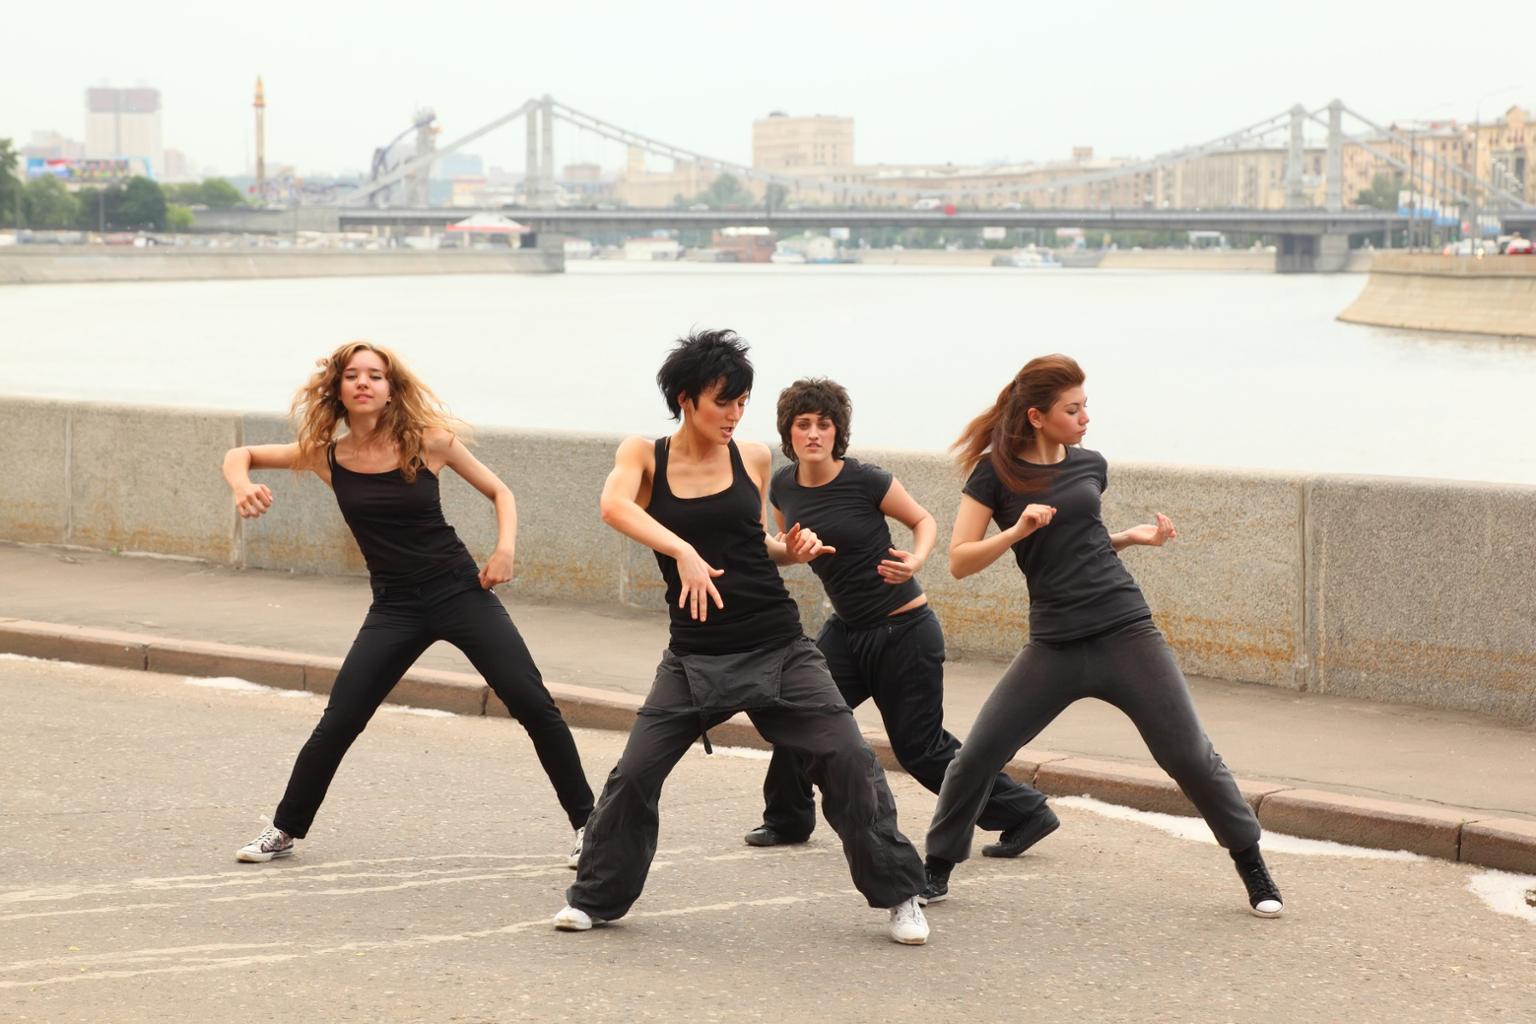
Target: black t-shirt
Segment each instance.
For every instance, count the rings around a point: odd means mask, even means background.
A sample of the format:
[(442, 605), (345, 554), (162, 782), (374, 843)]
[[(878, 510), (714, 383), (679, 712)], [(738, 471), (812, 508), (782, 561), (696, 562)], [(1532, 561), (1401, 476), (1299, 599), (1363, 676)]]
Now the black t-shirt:
[(876, 570), (893, 545), (888, 521), (879, 508), (891, 486), (893, 475), (879, 467), (847, 457), (837, 477), (822, 486), (806, 487), (797, 483), (797, 465), (792, 463), (773, 474), (768, 500), (782, 513), (786, 530), (796, 523), (815, 532), (823, 543), (837, 549), (835, 554), (817, 557), (808, 564), (821, 581), (837, 615), (852, 628), (862, 629), (879, 623), (885, 616), (923, 593), (915, 578), (896, 585), (886, 583)]
[(1058, 510), (1050, 523), (1011, 547), (1019, 567), (1026, 578), (1029, 595), (1030, 639), (1057, 643), (1093, 635), (1151, 614), (1141, 591), (1115, 551), (1101, 516), (1101, 496), (1107, 487), (1107, 463), (1100, 453), (1068, 446), (1065, 460), (1052, 466), (1029, 467), (1031, 479), (1039, 482), (1039, 488), (1023, 494), (1008, 489), (999, 479), (988, 454), (982, 458), (964, 485), (963, 492), (993, 511), (993, 520), (1001, 530), (1012, 527), (1028, 504), (1049, 504)]

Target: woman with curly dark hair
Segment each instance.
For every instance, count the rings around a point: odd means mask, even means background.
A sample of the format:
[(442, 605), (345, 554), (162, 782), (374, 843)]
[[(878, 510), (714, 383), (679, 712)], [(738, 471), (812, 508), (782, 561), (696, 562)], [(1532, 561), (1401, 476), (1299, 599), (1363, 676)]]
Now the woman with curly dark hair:
[[(852, 402), (843, 386), (822, 377), (798, 380), (779, 394), (777, 424), (783, 451), (792, 462), (774, 474), (768, 496), (780, 532), (791, 522), (812, 530), (836, 552), (810, 562), (834, 610), (815, 640), (845, 701), (853, 708), (871, 699), (878, 709), (897, 761), (919, 783), (936, 794), (960, 743), (943, 725), (943, 671), (945, 648), (942, 627), (916, 577), (937, 542), (937, 523), (891, 472), (845, 454), (851, 437)], [(776, 747), (764, 781), (765, 808), (762, 823), (744, 836), (748, 845), (763, 847), (805, 842), (815, 825), (815, 804), (804, 758), (788, 748)], [(981, 828), (1002, 831), (1000, 839), (982, 850), (991, 857), (1016, 857), (1058, 827), (1043, 795), (999, 772), (978, 821)], [(913, 532), (912, 551), (895, 548), (888, 520), (893, 518)]]
[[(512, 579), (517, 511), (511, 489), (470, 453), (434, 394), (387, 348), (356, 341), (336, 348), (294, 397), (295, 443), (237, 447), (227, 452), (222, 469), (242, 518), (259, 518), (273, 505), (271, 489), (250, 480), (251, 470), (311, 470), (334, 490), (338, 505), (365, 558), (375, 600), (335, 680), (323, 716), (299, 754), (271, 826), (236, 853), (240, 861), (261, 863), (293, 854), (295, 839), (305, 837), (346, 751), (403, 674), (432, 643), (442, 639), (460, 648), (527, 732), (577, 837), (566, 862), (574, 868), (593, 800), (572, 736), (507, 611), (490, 589)], [(495, 505), (499, 542), (484, 566), (480, 568), (442, 514), (438, 479), (445, 467), (454, 470)]]

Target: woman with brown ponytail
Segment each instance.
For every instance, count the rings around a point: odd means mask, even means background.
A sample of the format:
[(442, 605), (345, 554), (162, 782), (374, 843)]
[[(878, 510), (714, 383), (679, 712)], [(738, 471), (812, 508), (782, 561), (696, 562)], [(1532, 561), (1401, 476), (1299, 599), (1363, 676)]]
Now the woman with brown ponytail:
[[(1171, 520), (1159, 513), (1154, 522), (1111, 535), (1101, 519), (1100, 502), (1107, 485), (1107, 463), (1100, 454), (1079, 447), (1089, 422), (1083, 372), (1075, 361), (1061, 354), (1033, 358), (1003, 390), (993, 408), (974, 419), (955, 444), (959, 463), (968, 473), (949, 548), (950, 572), (958, 579), (981, 571), (1011, 549), (1029, 589), (1029, 641), (990, 694), (944, 779), (927, 840), (927, 903), (946, 898), (951, 869), (969, 856), (973, 830), (998, 771), (1072, 702), (1094, 696), (1120, 709), (1133, 721), (1157, 763), (1175, 780), (1234, 859), (1255, 916), (1276, 917), (1282, 912), (1282, 899), (1259, 853), (1260, 824), (1200, 725), (1186, 683), (1138, 587), (1117, 554), (1130, 545), (1160, 546), (1177, 535)], [(987, 536), (989, 519), (1000, 531)]]
[[(345, 753), (402, 675), (434, 641), (444, 640), (460, 648), (527, 732), (576, 835), (576, 849), (566, 860), (573, 868), (593, 801), (572, 736), (504, 606), (490, 588), (512, 579), (517, 510), (511, 490), (468, 451), (434, 393), (386, 348), (354, 341), (330, 354), (295, 397), (293, 408), (298, 437), (295, 443), (238, 447), (227, 452), (222, 469), (242, 518), (258, 518), (272, 506), (271, 490), (250, 480), (251, 469), (311, 470), (334, 489), (338, 505), (365, 558), (375, 599), (335, 680), (323, 716), (299, 754), (271, 827), (236, 853), (239, 861), (264, 862), (293, 854), (294, 839), (305, 837)], [(498, 545), (482, 569), (441, 514), (439, 474), (450, 467), (494, 504), (498, 526)]]

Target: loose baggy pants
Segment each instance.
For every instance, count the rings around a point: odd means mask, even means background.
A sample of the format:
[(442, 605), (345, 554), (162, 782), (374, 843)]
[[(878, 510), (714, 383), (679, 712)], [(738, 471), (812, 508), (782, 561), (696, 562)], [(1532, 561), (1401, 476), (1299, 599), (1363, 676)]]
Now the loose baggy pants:
[[(865, 628), (853, 629), (835, 615), (826, 622), (815, 642), (825, 657), (841, 697), (853, 709), (871, 698), (879, 710), (894, 756), (903, 769), (930, 792), (938, 793), (947, 767), (962, 745), (943, 725), (944, 638), (939, 620), (927, 604)], [(815, 800), (804, 757), (790, 750), (776, 747), (764, 780), (764, 824), (790, 841), (809, 837), (815, 825)], [(1045, 809), (1045, 796), (999, 771), (976, 824), (983, 829), (1001, 831), (1019, 825)]]
[(884, 773), (860, 733), (851, 712), (834, 685), (821, 652), (804, 636), (785, 644), (740, 654), (705, 656), (665, 652), (648, 697), (639, 710), (623, 754), (609, 776), (588, 824), (576, 880), (567, 893), (568, 903), (598, 920), (612, 921), (624, 916), (642, 892), (658, 843), (660, 794), (664, 781), (688, 748), (705, 730), (744, 710), (766, 740), (806, 755), (810, 777), (823, 791), (825, 814), (839, 836), (854, 884), (872, 907), (893, 907), (919, 892), (925, 880), (922, 863), (912, 843), (898, 830), (896, 810)]

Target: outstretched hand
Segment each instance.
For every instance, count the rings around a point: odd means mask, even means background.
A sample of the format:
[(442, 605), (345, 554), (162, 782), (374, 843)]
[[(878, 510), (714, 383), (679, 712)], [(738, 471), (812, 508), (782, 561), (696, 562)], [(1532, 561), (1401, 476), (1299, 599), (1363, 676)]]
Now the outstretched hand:
[(1143, 524), (1127, 530), (1125, 535), (1131, 544), (1160, 547), (1169, 540), (1177, 537), (1177, 532), (1170, 518), (1162, 513), (1158, 513), (1154, 524)]
[(240, 517), (250, 519), (259, 518), (273, 504), (273, 495), (267, 485), (252, 483), (235, 489), (234, 502)]
[(822, 544), (815, 532), (804, 528), (797, 522), (787, 532), (780, 535), (778, 539), (784, 544), (791, 560), (797, 563), (806, 563), (824, 554), (836, 554), (835, 547)]

